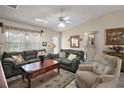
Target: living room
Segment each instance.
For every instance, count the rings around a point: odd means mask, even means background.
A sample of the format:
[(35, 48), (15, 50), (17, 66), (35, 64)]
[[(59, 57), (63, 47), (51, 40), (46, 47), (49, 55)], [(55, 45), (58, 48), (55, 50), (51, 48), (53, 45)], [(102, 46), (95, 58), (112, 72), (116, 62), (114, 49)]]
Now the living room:
[[(104, 87), (113, 88), (124, 88), (123, 60), (123, 47), (124, 43), (123, 39), (124, 35), (123, 31), (124, 21), (123, 23), (124, 15), (124, 6), (122, 5), (87, 5), (86, 6), (82, 5), (72, 6), (74, 5), (12, 5), (0, 5), (0, 52), (1, 62), (3, 69), (4, 75), (5, 73), (4, 79), (6, 83), (3, 87), (14, 88), (28, 88), (26, 87), (36, 88), (84, 88), (82, 87), (89, 88), (95, 88), (99, 87), (106, 88)], [(89, 63), (91, 64), (97, 60), (98, 61), (95, 65), (99, 65), (102, 70), (100, 73), (101, 69), (93, 70), (91, 75), (87, 70), (87, 73), (84, 71), (90, 68)], [(106, 81), (100, 81), (99, 77), (103, 75)], [(119, 37), (117, 37), (117, 40), (113, 37), (117, 36), (114, 34), (119, 34)], [(99, 61), (103, 61), (104, 68), (99, 62)], [(109, 60), (110, 64), (106, 66), (107, 62)], [(114, 59), (117, 63), (112, 63)], [(113, 68), (118, 70), (116, 72)], [(110, 54), (107, 57), (106, 54)], [(79, 70), (85, 70), (83, 71)]]

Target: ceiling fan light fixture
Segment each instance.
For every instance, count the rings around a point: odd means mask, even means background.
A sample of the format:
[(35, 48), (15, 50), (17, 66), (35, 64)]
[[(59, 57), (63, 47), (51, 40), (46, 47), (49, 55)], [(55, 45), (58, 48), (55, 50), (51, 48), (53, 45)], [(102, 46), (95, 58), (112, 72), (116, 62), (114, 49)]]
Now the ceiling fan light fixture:
[(70, 18), (70, 16), (65, 17), (64, 18), (63, 17), (64, 21), (68, 21)]
[(59, 22), (61, 23), (59, 24), (58, 27), (63, 28), (66, 26), (63, 22)]
[(70, 24), (71, 22), (70, 21), (66, 21), (65, 23)]

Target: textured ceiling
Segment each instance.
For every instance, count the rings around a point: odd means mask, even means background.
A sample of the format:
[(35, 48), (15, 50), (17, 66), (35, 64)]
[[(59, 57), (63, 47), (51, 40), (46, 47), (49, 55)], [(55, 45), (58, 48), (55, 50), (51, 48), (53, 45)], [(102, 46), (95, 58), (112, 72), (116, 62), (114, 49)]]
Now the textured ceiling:
[[(37, 26), (49, 28), (53, 29), (57, 31), (63, 31), (73, 27), (93, 18), (97, 17), (109, 12), (113, 11), (120, 10), (124, 9), (124, 6), (114, 5), (82, 5), (67, 5), (63, 6), (51, 5), (19, 5), (17, 9), (14, 9), (4, 5), (0, 5), (0, 18), (6, 19), (18, 22), (22, 22), (23, 23), (32, 25)], [(68, 16), (70, 17), (71, 23), (69, 24), (67, 24), (65, 28), (59, 28), (58, 25), (59, 23), (58, 18), (60, 15), (60, 9), (63, 8), (63, 16)], [(39, 18), (48, 22), (49, 23), (43, 24), (45, 23), (40, 23), (35, 21), (35, 18)]]

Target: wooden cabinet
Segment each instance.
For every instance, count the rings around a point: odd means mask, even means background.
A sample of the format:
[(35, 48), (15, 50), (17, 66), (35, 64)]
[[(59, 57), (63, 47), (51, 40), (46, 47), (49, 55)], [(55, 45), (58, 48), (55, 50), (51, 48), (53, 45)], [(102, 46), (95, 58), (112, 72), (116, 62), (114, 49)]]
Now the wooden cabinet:
[(111, 52), (108, 52), (104, 51), (104, 53), (109, 55), (119, 57), (121, 59), (122, 59), (121, 71), (124, 72), (124, 53)]

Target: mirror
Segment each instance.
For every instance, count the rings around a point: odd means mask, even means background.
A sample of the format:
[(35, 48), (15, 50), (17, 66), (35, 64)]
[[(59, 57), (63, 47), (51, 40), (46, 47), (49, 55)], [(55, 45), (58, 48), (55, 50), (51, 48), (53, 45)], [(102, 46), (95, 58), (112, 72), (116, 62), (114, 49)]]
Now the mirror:
[(78, 35), (74, 36), (70, 36), (70, 47), (73, 48), (79, 48), (80, 46), (80, 40), (79, 42), (80, 36)]

